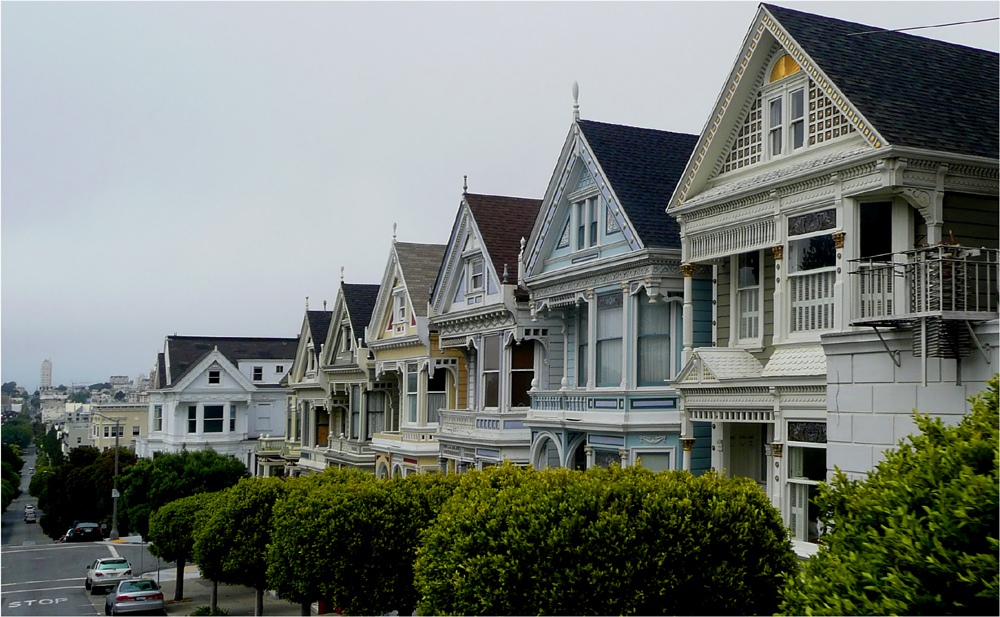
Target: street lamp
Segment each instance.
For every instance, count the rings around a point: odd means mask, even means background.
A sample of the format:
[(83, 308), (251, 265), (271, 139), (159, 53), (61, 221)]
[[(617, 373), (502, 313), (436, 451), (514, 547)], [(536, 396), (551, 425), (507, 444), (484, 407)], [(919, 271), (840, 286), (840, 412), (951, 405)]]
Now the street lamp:
[(110, 534), (110, 540), (119, 540), (119, 535), (117, 527), (117, 517), (118, 509), (117, 505), (120, 494), (117, 488), (117, 483), (119, 464), (119, 437), (120, 433), (119, 429), (121, 420), (116, 418), (112, 418), (98, 412), (90, 411), (94, 415), (99, 416), (107, 420), (115, 422), (115, 451), (113, 489), (112, 491), (113, 509), (112, 528)]

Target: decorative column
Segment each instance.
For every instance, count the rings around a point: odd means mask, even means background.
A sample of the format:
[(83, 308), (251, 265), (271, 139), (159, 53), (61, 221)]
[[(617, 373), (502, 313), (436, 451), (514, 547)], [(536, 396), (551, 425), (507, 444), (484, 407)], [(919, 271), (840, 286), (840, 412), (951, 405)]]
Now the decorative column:
[(683, 327), (682, 340), (683, 348), (681, 362), (682, 366), (687, 364), (691, 357), (693, 350), (693, 336), (694, 332), (693, 321), (693, 276), (697, 269), (696, 264), (684, 264), (679, 267), (684, 276), (683, 307), (682, 317), (683, 321)]
[(629, 452), (628, 449), (622, 448), (624, 449), (619, 449), (620, 465), (622, 469), (626, 468), (628, 465), (628, 456)]
[(597, 355), (596, 351), (597, 343), (597, 321), (598, 317), (596, 295), (592, 290), (588, 290), (585, 294), (587, 301), (588, 308), (587, 359), (588, 372), (587, 379), (587, 389), (592, 390), (596, 388), (597, 360)]
[(846, 302), (845, 293), (845, 288), (846, 274), (844, 266), (843, 253), (846, 233), (842, 231), (832, 234), (836, 251), (836, 273), (833, 292), (834, 296), (834, 329), (839, 331), (843, 330), (845, 325), (849, 322), (852, 305)]
[[(779, 244), (771, 248), (775, 263), (775, 275), (773, 298), (772, 321), (772, 328), (773, 335), (772, 340), (776, 340), (779, 336), (783, 338), (791, 328), (784, 328), (783, 324), (786, 315), (790, 315), (790, 305), (784, 301), (784, 295), (783, 288), (781, 284), (783, 251), (783, 244)], [(761, 333), (763, 336), (764, 320), (764, 315), (761, 315)], [(761, 278), (764, 274), (764, 268), (762, 263), (761, 272)], [(760, 293), (765, 293), (763, 289)]]
[(569, 328), (569, 321), (570, 317), (567, 316), (567, 311), (563, 309), (562, 318), (563, 348), (563, 357), (562, 361), (563, 367), (562, 376), (559, 389), (564, 391), (569, 388), (569, 382), (568, 375), (570, 343)]
[(682, 462), (682, 469), (691, 472), (691, 463), (693, 447), (696, 441), (694, 437), (683, 437), (679, 440), (681, 441), (683, 457)]
[(594, 466), (595, 456), (594, 448), (588, 445), (587, 444), (584, 448), (586, 459), (586, 466), (588, 470)]

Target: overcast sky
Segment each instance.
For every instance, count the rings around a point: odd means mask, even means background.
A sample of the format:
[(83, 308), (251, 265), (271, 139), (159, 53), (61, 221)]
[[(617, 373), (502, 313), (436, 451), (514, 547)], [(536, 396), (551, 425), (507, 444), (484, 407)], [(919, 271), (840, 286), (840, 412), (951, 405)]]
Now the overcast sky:
[[(527, 3), (97, 3), (3, 2), (0, 11), (2, 69), (2, 290), (2, 380), (37, 388), (42, 360), (53, 360), (53, 385), (105, 381), (111, 375), (148, 373), (167, 334), (297, 337), (307, 296), (311, 309), (332, 308), (342, 265), (349, 283), (379, 283), (396, 222), (400, 241), (446, 243), (467, 173), (470, 192), (541, 198), (571, 123), (573, 81), (579, 81), (582, 118), (699, 134), (757, 10), (757, 2)], [(776, 2), (784, 6), (888, 29), (997, 17), (997, 2)], [(920, 35), (997, 51), (999, 26), (995, 22), (918, 31)]]

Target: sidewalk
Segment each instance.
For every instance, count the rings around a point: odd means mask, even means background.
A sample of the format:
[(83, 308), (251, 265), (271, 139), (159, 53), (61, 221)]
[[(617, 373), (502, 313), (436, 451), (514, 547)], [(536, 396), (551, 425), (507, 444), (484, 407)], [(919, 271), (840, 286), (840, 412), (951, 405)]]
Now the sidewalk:
[[(167, 615), (189, 615), (198, 608), (209, 606), (212, 586), (211, 582), (202, 579), (197, 566), (186, 566), (184, 576), (184, 600), (177, 602), (172, 601), (176, 585), (176, 568), (150, 572), (145, 575), (155, 580), (158, 574), (165, 599), (165, 611)], [(252, 588), (219, 584), (218, 592), (218, 604), (220, 609), (228, 610), (230, 616), (252, 616), (254, 612), (255, 592)], [(300, 612), (300, 605), (287, 602), (265, 593), (264, 600), (264, 616), (298, 616)]]

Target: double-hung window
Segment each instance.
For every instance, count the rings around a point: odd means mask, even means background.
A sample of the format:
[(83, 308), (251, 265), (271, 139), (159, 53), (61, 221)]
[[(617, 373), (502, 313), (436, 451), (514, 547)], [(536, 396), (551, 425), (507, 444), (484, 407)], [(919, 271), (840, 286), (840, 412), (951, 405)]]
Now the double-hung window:
[(351, 413), (350, 426), (351, 439), (358, 439), (360, 434), (361, 389), (359, 385), (352, 385), (351, 390), (350, 409)]
[(620, 386), (622, 379), (623, 349), (622, 333), (623, 325), (623, 297), (621, 293), (612, 293), (598, 296), (597, 301), (596, 361), (597, 367), (597, 385), (601, 387)]
[(133, 437), (141, 435), (140, 434), (140, 426), (135, 424), (132, 428), (132, 433)]
[(210, 384), (217, 385), (221, 383), (221, 370), (209, 370), (208, 375), (208, 383)]
[(219, 433), (223, 432), (224, 405), (206, 405), (204, 407), (203, 432), (208, 433)]
[(187, 433), (197, 433), (197, 405), (190, 405), (188, 408)]
[(788, 234), (787, 277), (791, 307), (790, 331), (794, 333), (826, 330), (834, 327), (834, 285), (836, 281), (836, 257), (837, 251), (832, 234), (827, 231), (836, 227), (836, 209), (829, 209), (788, 218)]
[(407, 402), (408, 422), (412, 424), (416, 424), (418, 420), (418, 377), (419, 375), (418, 366), (415, 362), (407, 365), (407, 386), (406, 390)]
[(772, 69), (769, 84), (763, 90), (766, 111), (768, 155), (773, 158), (782, 156), (803, 148), (806, 144), (805, 135), (805, 122), (806, 92), (808, 85), (808, 78), (791, 56), (785, 55), (777, 60)]
[(236, 404), (232, 402), (229, 406), (229, 432), (236, 432)]
[(530, 407), (530, 399), (529, 392), (534, 375), (534, 363), (535, 345), (533, 340), (523, 340), (519, 344), (512, 346), (511, 351), (510, 407)]
[(162, 405), (154, 405), (154, 423), (153, 431), (161, 431), (163, 423), (163, 409)]
[(405, 323), (407, 318), (407, 308), (405, 291), (401, 290), (396, 292), (394, 295), (394, 322), (397, 324)]
[(588, 366), (589, 332), (589, 305), (585, 303), (578, 305), (577, 338), (577, 383), (578, 387), (583, 388), (587, 386), (588, 382)]
[(434, 372), (434, 377), (427, 376), (427, 423), (435, 423), (439, 422), (439, 410), (447, 407), (447, 369), (439, 369)]
[(252, 376), (253, 381), (258, 382), (263, 380), (263, 366), (254, 366)]
[(576, 240), (576, 250), (592, 247), (597, 245), (598, 241), (598, 229), (597, 225), (600, 201), (599, 196), (594, 196), (575, 203), (574, 205), (576, 213), (577, 227)]
[(481, 258), (474, 258), (468, 264), (468, 290), (470, 293), (481, 292), (484, 288), (484, 281), (485, 277), (484, 270), (484, 260)]
[(482, 363), (483, 383), (483, 404), (485, 408), (497, 408), (500, 404), (499, 398), (500, 388), (500, 373), (501, 347), (499, 335), (489, 335), (483, 337)]
[(663, 385), (671, 376), (671, 313), (671, 306), (663, 300), (650, 304), (648, 294), (643, 289), (638, 298), (638, 333), (637, 338), (638, 370), (638, 386)]
[(814, 504), (818, 483), (826, 479), (827, 464), (826, 457), (826, 424), (821, 422), (790, 422), (788, 424), (788, 445), (787, 454), (789, 462), (788, 483), (790, 514), (790, 524), (794, 538), (801, 541), (816, 542), (821, 532), (818, 507)]
[(762, 282), (760, 262), (760, 251), (753, 251), (736, 256), (736, 271), (735, 275), (737, 320), (736, 327), (737, 341), (745, 343), (753, 343), (759, 341), (761, 332), (761, 286)]

